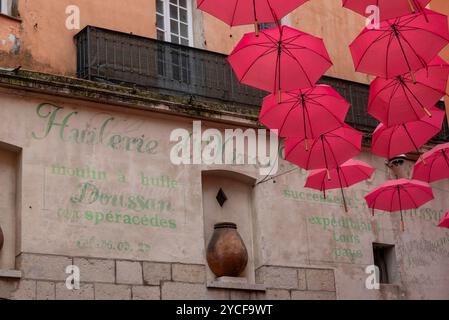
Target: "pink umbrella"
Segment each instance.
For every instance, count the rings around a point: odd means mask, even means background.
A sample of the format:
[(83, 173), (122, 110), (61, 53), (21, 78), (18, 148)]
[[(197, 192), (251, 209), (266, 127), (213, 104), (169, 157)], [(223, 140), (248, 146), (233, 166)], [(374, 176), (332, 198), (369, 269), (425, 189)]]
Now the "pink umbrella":
[(366, 10), (369, 6), (374, 5), (379, 8), (380, 16), (380, 20), (386, 20), (406, 15), (412, 14), (416, 12), (422, 11), (431, 0), (343, 0), (343, 6), (352, 10), (364, 16), (368, 17), (371, 14)]
[(251, 24), (266, 23), (276, 23), (282, 18), (301, 5), (308, 1), (308, 0), (233, 0), (198, 0), (198, 8), (216, 17), (231, 26)]
[(290, 91), (283, 93), (280, 105), (278, 94), (273, 94), (268, 96), (264, 99), (262, 109), (259, 118), (260, 122), (271, 129), (278, 129), (280, 137), (294, 137), (304, 139), (313, 139), (324, 133), (338, 128), (342, 126), (350, 105), (346, 100), (335, 91), (332, 87), (325, 85), (319, 85), (308, 89)]
[(413, 72), (426, 66), (449, 42), (448, 18), (445, 15), (425, 9), (422, 13), (406, 16), (393, 20), (388, 20), (380, 23), (380, 29), (371, 29), (365, 28), (350, 46), (356, 70), (362, 72), (386, 78), (392, 78), (408, 72)]
[(376, 78), (371, 84), (368, 108), (369, 113), (387, 126), (401, 124), (406, 122), (419, 120), (425, 115), (431, 116), (429, 108), (435, 105), (446, 94), (446, 90), (449, 74), (449, 64), (439, 57), (437, 57), (426, 67), (415, 72), (415, 82), (410, 73), (391, 79)]
[(413, 151), (419, 151), (419, 148), (426, 143), (441, 130), (445, 114), (445, 112), (439, 108), (433, 107), (431, 111), (434, 117), (430, 118), (426, 116), (420, 120), (406, 123), (399, 125), (388, 127), (383, 124), (380, 124), (373, 133), (372, 144), (372, 153), (386, 158), (390, 158)]
[(416, 162), (413, 172), (413, 178), (419, 180), (427, 182), (433, 182), (449, 178), (449, 143), (445, 143), (437, 146), (431, 150), (425, 153), (420, 160)]
[[(289, 138), (285, 139), (285, 159), (290, 162), (299, 166), (307, 170), (318, 169), (327, 169), (329, 179), (330, 175), (329, 170), (337, 167), (357, 155), (361, 152), (362, 133), (345, 124), (343, 127), (337, 129), (324, 134), (314, 139), (309, 139), (307, 145), (303, 139), (299, 138)], [(307, 151), (306, 145), (311, 146)]]
[(400, 179), (386, 182), (385, 184), (377, 188), (371, 192), (365, 197), (368, 207), (372, 209), (373, 216), (375, 209), (392, 212), (400, 211), (401, 215), (401, 227), (403, 231), (404, 229), (403, 210), (415, 209), (434, 199), (432, 188), (425, 182), (414, 180)]
[(317, 190), (323, 191), (325, 196), (325, 190), (339, 189), (341, 190), (345, 211), (348, 212), (348, 210), (343, 189), (351, 186), (368, 179), (373, 175), (375, 169), (369, 165), (361, 161), (355, 160), (348, 160), (348, 161), (334, 169), (330, 170), (331, 179), (329, 179), (327, 170), (323, 169), (312, 171), (307, 179), (305, 187)]
[(286, 26), (279, 28), (273, 28), (261, 31), (258, 38), (255, 33), (247, 33), (239, 43), (228, 58), (228, 60), (241, 83), (255, 87), (269, 92), (288, 91), (312, 87), (332, 65), (329, 55), (321, 39)]
[(449, 212), (447, 212), (438, 225), (438, 226), (444, 228), (448, 228), (449, 230)]

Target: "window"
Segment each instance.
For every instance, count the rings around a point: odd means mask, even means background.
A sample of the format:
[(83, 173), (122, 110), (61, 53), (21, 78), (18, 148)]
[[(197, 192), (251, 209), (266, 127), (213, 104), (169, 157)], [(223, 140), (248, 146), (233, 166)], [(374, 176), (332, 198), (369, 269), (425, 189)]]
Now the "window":
[(191, 0), (156, 0), (156, 13), (157, 39), (187, 46), (191, 46), (193, 44), (192, 17), (192, 7)]
[(12, 10), (12, 1), (10, 0), (0, 0), (0, 11), (2, 14), (11, 15)]
[(262, 23), (260, 24), (259, 25), (259, 30), (264, 30), (277, 27), (277, 24), (275, 23)]
[(374, 263), (379, 269), (379, 284), (391, 284), (396, 282), (397, 270), (396, 258), (395, 253), (395, 249), (394, 245), (382, 244), (377, 243), (373, 243), (373, 247)]

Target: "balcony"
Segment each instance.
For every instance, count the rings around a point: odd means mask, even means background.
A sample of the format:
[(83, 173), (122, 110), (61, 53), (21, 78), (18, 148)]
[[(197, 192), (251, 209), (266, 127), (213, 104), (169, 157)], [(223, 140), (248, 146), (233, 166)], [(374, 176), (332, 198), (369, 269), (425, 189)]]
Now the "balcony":
[[(75, 36), (77, 51), (77, 74), (79, 78), (125, 85), (150, 88), (161, 93), (176, 95), (187, 95), (204, 99), (218, 100), (230, 104), (236, 104), (250, 108), (260, 108), (262, 99), (269, 93), (240, 84), (236, 78), (224, 55), (194, 48), (173, 44), (152, 39), (114, 31), (91, 26), (87, 26)], [(369, 92), (369, 86), (357, 83), (328, 77), (323, 77), (320, 82), (332, 86), (351, 103), (351, 108), (348, 114), (347, 122), (354, 127), (367, 133), (372, 132), (378, 124), (377, 120), (368, 115), (366, 111)], [(433, 139), (435, 143), (449, 142), (449, 130), (446, 121), (440, 134)]]

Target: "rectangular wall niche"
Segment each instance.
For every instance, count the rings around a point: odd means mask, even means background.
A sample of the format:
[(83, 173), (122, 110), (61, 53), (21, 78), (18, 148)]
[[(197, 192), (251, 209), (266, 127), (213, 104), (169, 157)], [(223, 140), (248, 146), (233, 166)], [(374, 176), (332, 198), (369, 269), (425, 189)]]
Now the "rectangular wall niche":
[(379, 268), (380, 276), (379, 282), (382, 284), (394, 284), (398, 282), (397, 262), (395, 252), (395, 246), (393, 245), (387, 244), (373, 243), (373, 248), (374, 264)]
[[(236, 224), (238, 232), (242, 238), (248, 252), (248, 263), (245, 270), (237, 277), (233, 279), (226, 279), (225, 281), (238, 282), (245, 284), (255, 284), (255, 276), (253, 238), (253, 223), (252, 186), (254, 183), (253, 179), (239, 174), (227, 171), (212, 171), (210, 172), (203, 172), (202, 179), (202, 190), (205, 243), (205, 253), (214, 232), (214, 224), (227, 222)], [(209, 283), (218, 280), (210, 268), (208, 268), (207, 280)]]
[(17, 233), (17, 208), (16, 204), (17, 192), (17, 182), (19, 157), (19, 153), (13, 150), (0, 144), (0, 226), (2, 229), (4, 237), (4, 242), (3, 247), (0, 251), (0, 270), (11, 270), (15, 269), (15, 264)]

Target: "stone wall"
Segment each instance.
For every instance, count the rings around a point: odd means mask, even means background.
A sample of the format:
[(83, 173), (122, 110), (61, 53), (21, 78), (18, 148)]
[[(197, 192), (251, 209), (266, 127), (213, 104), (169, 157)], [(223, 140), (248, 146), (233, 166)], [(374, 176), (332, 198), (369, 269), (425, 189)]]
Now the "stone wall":
[[(385, 165), (385, 160), (370, 154), (366, 148), (357, 158), (369, 163), (377, 169), (373, 178), (344, 191), (350, 212), (344, 213), (339, 189), (325, 194), (304, 188), (307, 172), (281, 160), (277, 178), (250, 188), (249, 199), (239, 199), (231, 194), (232, 187), (220, 185), (230, 197), (224, 210), (215, 202), (215, 194), (202, 191), (204, 172), (224, 171), (231, 177), (237, 174), (258, 182), (265, 177), (255, 165), (174, 165), (169, 158), (175, 144), (169, 138), (174, 129), (192, 130), (193, 121), (202, 120), (204, 128), (217, 128), (220, 133), (228, 128), (257, 128), (257, 115), (238, 108), (230, 109), (209, 103), (164, 97), (149, 91), (136, 92), (120, 87), (52, 76), (20, 72), (0, 76), (0, 146), (15, 146), (19, 155), (16, 202), (17, 210), (17, 243), (9, 243), (16, 247), (15, 270), (0, 270), (0, 296), (4, 298), (107, 298), (130, 298), (144, 296), (166, 299), (181, 298), (199, 299), (263, 298), (412, 299), (448, 299), (449, 232), (435, 226), (447, 208), (448, 181), (434, 184), (435, 200), (419, 209), (405, 212), (406, 231), (401, 232), (399, 214), (377, 212), (374, 217), (363, 199), (366, 194), (392, 177)], [(207, 224), (205, 198), (212, 200), (214, 217), (237, 223), (247, 245), (253, 248), (253, 268), (247, 278), (249, 285), (219, 285), (211, 283), (210, 272), (205, 264), (205, 252), (214, 220)], [(392, 283), (377, 290), (368, 290), (366, 268), (374, 264), (373, 243), (395, 245), (396, 266)], [(81, 289), (74, 292), (65, 289), (65, 267), (72, 264), (81, 267)], [(244, 223), (226, 212), (233, 210), (240, 216), (243, 203), (251, 209), (251, 219)], [(100, 199), (80, 197), (84, 186), (89, 186)], [(110, 200), (115, 198), (125, 198), (126, 206)], [(135, 207), (136, 196), (145, 206)], [(413, 164), (408, 162), (406, 169), (409, 174)], [(177, 223), (170, 228), (168, 223), (171, 219)]]
[[(241, 289), (209, 288), (206, 282), (206, 265), (103, 259), (31, 254), (21, 254), (18, 258), (18, 268), (22, 273), (21, 278), (9, 278), (0, 276), (0, 299), (51, 300), (162, 300), (265, 300), (304, 300), (331, 300), (336, 299), (335, 277), (333, 269), (293, 268), (270, 266), (264, 266), (258, 269), (256, 273), (257, 283), (263, 285), (265, 289), (254, 290), (241, 288)], [(79, 266), (80, 272), (80, 290), (68, 290), (65, 283), (66, 279), (69, 275), (64, 272), (69, 265)]]

